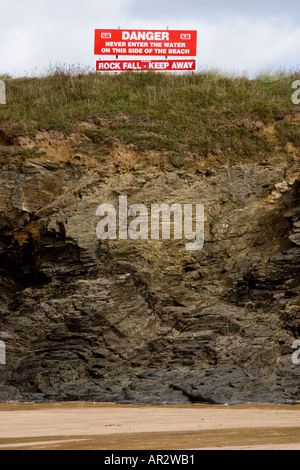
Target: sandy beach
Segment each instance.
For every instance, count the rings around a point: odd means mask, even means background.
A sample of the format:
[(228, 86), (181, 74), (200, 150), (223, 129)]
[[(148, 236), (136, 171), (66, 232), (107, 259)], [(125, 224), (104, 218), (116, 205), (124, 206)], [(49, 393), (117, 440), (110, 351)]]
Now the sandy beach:
[(0, 404), (0, 450), (155, 450), (242, 449), (273, 450), (300, 450), (300, 405), (291, 405), (223, 406), (206, 406), (202, 405), (186, 406), (143, 407), (121, 406), (110, 404), (62, 403), (64, 404)]

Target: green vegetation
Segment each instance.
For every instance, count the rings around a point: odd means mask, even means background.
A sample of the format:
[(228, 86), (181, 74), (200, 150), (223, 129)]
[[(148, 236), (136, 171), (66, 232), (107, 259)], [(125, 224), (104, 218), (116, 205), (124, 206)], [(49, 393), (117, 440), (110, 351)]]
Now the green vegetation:
[[(11, 79), (6, 76), (7, 94), (7, 106), (0, 109), (0, 131), (9, 139), (22, 135), (33, 134), (38, 130), (57, 130), (67, 134), (75, 131), (85, 133), (94, 145), (104, 148), (110, 148), (116, 141), (134, 145), (139, 150), (153, 150), (173, 152), (196, 152), (203, 155), (211, 153), (251, 156), (263, 153), (270, 154), (275, 146), (275, 142), (260, 131), (262, 127), (272, 123), (276, 126), (277, 141), (283, 152), (287, 141), (299, 145), (300, 141), (299, 126), (285, 121), (284, 117), (296, 109), (291, 100), (291, 83), (300, 76), (284, 74), (270, 77), (261, 76), (254, 80), (243, 77), (230, 77), (214, 72), (201, 73), (177, 76), (165, 73), (129, 73), (117, 75), (77, 73), (59, 68), (46, 77)], [(91, 130), (79, 130), (78, 123), (87, 122), (92, 123)]]
[(210, 223), (210, 227), (212, 228), (216, 225), (215, 224), (219, 222), (220, 218), (220, 214), (219, 213), (215, 213), (217, 214), (214, 214), (212, 219)]
[(36, 147), (24, 149), (21, 152), (21, 154), (23, 161), (27, 161), (25, 160), (29, 157), (37, 156), (35, 157), (41, 156), (47, 154), (43, 151), (42, 150), (41, 152), (39, 148), (35, 146)]

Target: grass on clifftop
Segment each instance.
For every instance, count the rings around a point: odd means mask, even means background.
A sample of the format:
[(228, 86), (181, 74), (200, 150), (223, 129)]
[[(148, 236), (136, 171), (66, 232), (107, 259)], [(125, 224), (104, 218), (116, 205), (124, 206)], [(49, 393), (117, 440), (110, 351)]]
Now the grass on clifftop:
[(134, 145), (139, 151), (148, 150), (170, 151), (174, 153), (189, 152), (196, 152), (200, 154), (227, 152), (238, 156), (270, 153), (274, 148), (274, 141), (267, 136), (263, 129), (270, 124), (275, 124), (277, 139), (283, 150), (288, 141), (300, 146), (299, 126), (283, 119), (286, 115), (294, 112), (296, 107), (291, 101), (292, 90), (291, 86), (293, 81), (300, 78), (298, 74), (259, 77), (255, 80), (231, 77), (212, 72), (186, 75), (177, 75), (150, 72), (146, 73), (127, 73), (118, 75), (73, 73), (59, 68), (49, 75), (41, 78), (5, 79), (7, 90), (7, 105), (0, 108), (0, 131), (9, 141), (20, 135), (33, 134), (38, 130), (57, 130), (65, 133), (78, 132), (78, 123), (89, 122), (93, 124), (91, 129), (82, 130), (94, 144), (102, 148), (113, 146), (116, 141)]

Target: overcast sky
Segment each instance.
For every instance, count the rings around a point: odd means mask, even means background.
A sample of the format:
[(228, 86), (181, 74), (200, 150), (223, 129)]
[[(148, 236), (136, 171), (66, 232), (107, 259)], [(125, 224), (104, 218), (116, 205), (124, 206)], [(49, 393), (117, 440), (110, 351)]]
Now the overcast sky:
[(94, 68), (96, 58), (93, 54), (94, 29), (110, 28), (139, 29), (164, 29), (167, 25), (171, 29), (198, 29), (198, 67), (203, 68), (215, 67), (232, 72), (240, 73), (245, 71), (251, 75), (261, 72), (282, 67), (289, 69), (300, 69), (299, 47), (300, 43), (300, 15), (299, 0), (122, 0), (0, 0), (0, 73), (8, 73), (13, 75), (37, 74), (42, 72), (51, 64), (63, 63), (70, 64), (77, 63)]

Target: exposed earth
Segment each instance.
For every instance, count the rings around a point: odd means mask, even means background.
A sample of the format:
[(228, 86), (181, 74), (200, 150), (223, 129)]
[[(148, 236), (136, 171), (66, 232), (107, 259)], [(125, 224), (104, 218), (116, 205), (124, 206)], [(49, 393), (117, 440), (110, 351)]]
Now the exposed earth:
[[(178, 155), (148, 151), (142, 155), (130, 145), (115, 145), (105, 160), (91, 152), (81, 153), (74, 148), (91, 149), (94, 144), (86, 134), (74, 133), (68, 136), (55, 131), (41, 132), (9, 140), (5, 132), (1, 132), (0, 182), (0, 339), (6, 343), (6, 365), (0, 365), (0, 401), (100, 401), (126, 404), (257, 403), (285, 403), (299, 400), (300, 366), (292, 363), (293, 343), (300, 335), (300, 210), (299, 149), (290, 143), (284, 155), (277, 151), (267, 159), (259, 154), (238, 159), (217, 153), (200, 156), (193, 154)], [(117, 207), (119, 195), (128, 196), (129, 205), (141, 203), (149, 207), (153, 203), (205, 204), (205, 243), (202, 251), (186, 251), (184, 241), (125, 240), (101, 241), (96, 237), (97, 206), (109, 202)], [(276, 140), (275, 127), (257, 124), (254, 131)], [(100, 123), (82, 122), (80, 128), (94, 130)]]

